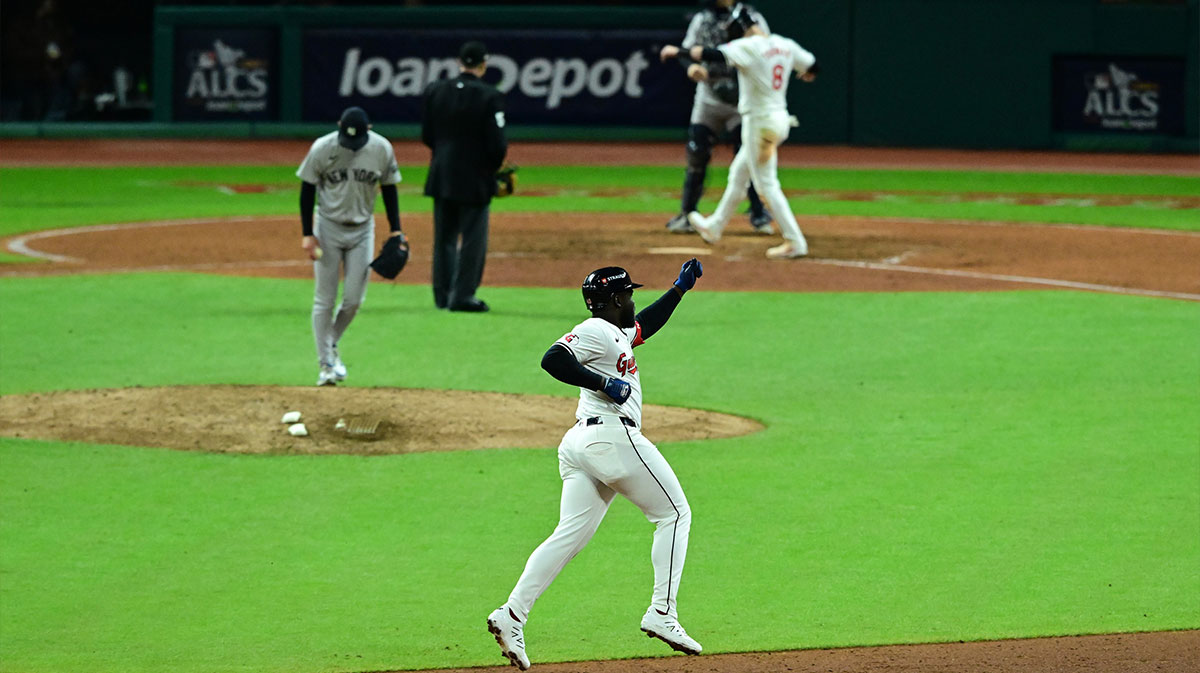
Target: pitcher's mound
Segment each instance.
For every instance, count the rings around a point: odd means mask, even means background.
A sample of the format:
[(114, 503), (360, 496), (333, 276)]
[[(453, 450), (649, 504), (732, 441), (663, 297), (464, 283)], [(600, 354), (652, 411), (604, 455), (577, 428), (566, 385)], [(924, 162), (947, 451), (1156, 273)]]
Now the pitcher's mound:
[[(229, 453), (268, 454), (355, 454), (378, 455), (430, 451), (554, 447), (574, 420), (575, 398), (461, 391), (382, 388), (233, 386), (205, 386), (66, 391), (0, 397), (0, 435), (8, 436)], [(751, 419), (693, 409), (647, 405), (643, 413), (645, 435), (655, 443), (739, 436), (760, 430), (764, 426)], [(291, 436), (281, 420), (285, 412), (299, 411), (309, 436)], [(378, 425), (373, 434), (354, 435), (337, 426), (368, 427)]]

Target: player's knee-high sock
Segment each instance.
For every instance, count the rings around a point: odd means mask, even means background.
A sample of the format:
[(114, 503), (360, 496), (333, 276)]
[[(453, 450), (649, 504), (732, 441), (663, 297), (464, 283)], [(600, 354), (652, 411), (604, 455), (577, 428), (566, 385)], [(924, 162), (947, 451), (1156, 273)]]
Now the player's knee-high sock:
[(744, 197), (750, 183), (749, 152), (744, 144), (735, 157), (730, 167), (728, 183), (716, 210), (708, 219), (708, 225), (719, 234), (726, 226)]
[(753, 167), (753, 180), (761, 195), (765, 198), (767, 205), (775, 219), (779, 223), (783, 237), (801, 249), (803, 253), (807, 254), (807, 242), (783, 193), (777, 175), (778, 152), (772, 152), (767, 160)]
[(614, 494), (612, 490), (582, 472), (574, 472), (564, 477), (560, 511), (560, 520), (555, 530), (530, 556), (523, 572), (506, 603), (520, 621), (525, 622), (535, 602), (548, 587), (567, 563), (588, 543), (603, 519)]

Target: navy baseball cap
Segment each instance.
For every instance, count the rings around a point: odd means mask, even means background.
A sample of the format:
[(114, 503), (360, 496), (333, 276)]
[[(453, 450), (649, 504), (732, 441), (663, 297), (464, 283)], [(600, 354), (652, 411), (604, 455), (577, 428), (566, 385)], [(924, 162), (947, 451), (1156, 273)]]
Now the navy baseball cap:
[(343, 112), (339, 122), (338, 141), (339, 145), (353, 151), (361, 149), (368, 141), (368, 127), (370, 123), (366, 113), (361, 107), (349, 107)]
[(488, 57), (488, 53), (486, 47), (482, 42), (476, 41), (468, 41), (461, 46), (458, 56), (458, 60), (465, 66), (469, 68), (474, 68), (484, 62)]

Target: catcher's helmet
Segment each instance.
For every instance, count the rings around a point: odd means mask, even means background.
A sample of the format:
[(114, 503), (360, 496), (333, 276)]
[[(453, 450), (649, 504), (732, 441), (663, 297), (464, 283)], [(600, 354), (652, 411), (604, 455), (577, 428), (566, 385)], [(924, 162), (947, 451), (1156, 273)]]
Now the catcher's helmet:
[(757, 18), (752, 9), (743, 3), (739, 2), (734, 6), (726, 23), (727, 38), (731, 41), (743, 37), (746, 31), (752, 26), (757, 24)]
[(604, 267), (590, 273), (584, 280), (582, 286), (583, 297), (589, 310), (594, 311), (604, 308), (613, 295), (643, 286), (632, 281), (627, 271), (620, 267)]

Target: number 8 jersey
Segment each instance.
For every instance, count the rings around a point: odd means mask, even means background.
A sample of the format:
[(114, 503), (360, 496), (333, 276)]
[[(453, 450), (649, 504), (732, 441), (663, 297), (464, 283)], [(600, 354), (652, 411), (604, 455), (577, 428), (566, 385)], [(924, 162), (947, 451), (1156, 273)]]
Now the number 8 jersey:
[(786, 36), (772, 35), (754, 35), (734, 40), (718, 47), (730, 64), (738, 69), (739, 91), (738, 112), (743, 115), (754, 114), (766, 115), (787, 110), (786, 91), (793, 72), (804, 74), (815, 62), (815, 56)]
[(622, 329), (604, 319), (592, 317), (579, 324), (554, 344), (563, 346), (586, 368), (603, 376), (620, 379), (630, 384), (632, 393), (624, 404), (617, 404), (602, 391), (596, 391), (580, 388), (580, 398), (575, 417), (580, 420), (596, 416), (607, 415), (623, 416), (635, 422), (639, 428), (642, 424), (642, 391), (636, 362), (633, 353), (633, 348), (642, 344), (640, 325), (636, 324), (633, 328)]

